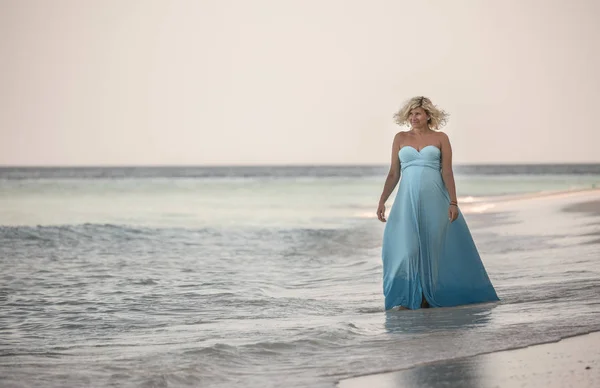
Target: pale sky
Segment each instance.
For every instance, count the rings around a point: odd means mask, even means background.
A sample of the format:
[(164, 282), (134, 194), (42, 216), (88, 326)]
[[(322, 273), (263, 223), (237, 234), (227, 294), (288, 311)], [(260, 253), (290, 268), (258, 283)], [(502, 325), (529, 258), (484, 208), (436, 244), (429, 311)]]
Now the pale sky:
[(427, 1), (365, 0), (0, 0), (0, 165), (181, 165), (320, 164), (389, 164), (392, 138), (401, 128), (393, 123), (392, 114), (410, 97), (423, 94), (452, 115), (444, 130), (451, 138), (455, 164), (498, 163), (600, 162), (600, 128), (595, 120), (600, 110), (600, 0), (431, 0)]

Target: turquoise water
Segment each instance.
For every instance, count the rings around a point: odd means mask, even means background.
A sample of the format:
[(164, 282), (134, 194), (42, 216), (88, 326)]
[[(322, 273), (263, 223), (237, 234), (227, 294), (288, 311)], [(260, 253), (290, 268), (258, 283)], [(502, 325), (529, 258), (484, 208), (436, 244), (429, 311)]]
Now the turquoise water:
[[(385, 178), (385, 170), (380, 170), (377, 175), (370, 171), (362, 176), (343, 175), (313, 176), (298, 175), (294, 176), (192, 177), (142, 176), (138, 173), (128, 177), (111, 178), (95, 177), (69, 177), (1, 180), (0, 211), (3, 225), (54, 225), (92, 223), (103, 223), (148, 226), (203, 227), (252, 226), (267, 226), (342, 227), (358, 218), (374, 216)], [(600, 171), (596, 174), (544, 174), (508, 175), (456, 174), (458, 200), (464, 203), (480, 201), (493, 196), (600, 187)], [(393, 201), (395, 191), (390, 197), (389, 204)]]
[[(341, 378), (417, 365), (427, 362), (542, 342), (600, 329), (599, 297), (600, 277), (600, 245), (596, 243), (600, 220), (596, 216), (558, 211), (575, 199), (543, 196), (540, 192), (590, 188), (600, 183), (600, 173), (537, 172), (510, 174), (498, 170), (457, 174), (458, 197), (501, 304), (423, 310), (407, 314), (383, 311), (380, 250), (383, 226), (374, 216), (386, 173), (385, 168), (308, 168), (303, 169), (231, 168), (217, 171), (199, 168), (165, 169), (71, 169), (0, 171), (0, 385), (10, 387), (121, 386), (232, 387), (331, 387)], [(510, 202), (515, 194), (533, 199)]]

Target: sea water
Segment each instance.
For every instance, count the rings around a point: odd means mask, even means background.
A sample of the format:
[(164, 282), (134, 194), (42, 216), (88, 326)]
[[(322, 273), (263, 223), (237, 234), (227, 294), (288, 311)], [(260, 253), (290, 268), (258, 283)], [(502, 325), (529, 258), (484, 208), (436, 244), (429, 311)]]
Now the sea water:
[[(559, 211), (573, 199), (548, 194), (600, 187), (600, 165), (559, 165), (555, 166), (466, 166), (455, 170), (459, 202), (501, 303), (402, 312), (383, 310), (381, 250), (383, 227), (374, 215), (387, 171), (384, 166), (328, 167), (2, 168), (0, 174), (0, 385), (8, 387), (122, 386), (259, 387), (331, 387), (340, 378), (410, 367), (422, 363), (539, 343), (600, 329), (600, 217)], [(387, 202), (389, 212), (394, 195)]]

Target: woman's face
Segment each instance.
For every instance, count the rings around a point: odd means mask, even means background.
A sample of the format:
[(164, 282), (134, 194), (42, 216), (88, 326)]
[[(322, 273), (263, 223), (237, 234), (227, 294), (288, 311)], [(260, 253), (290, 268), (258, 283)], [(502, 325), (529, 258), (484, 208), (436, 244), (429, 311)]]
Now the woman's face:
[(422, 107), (418, 107), (413, 109), (412, 109), (409, 114), (409, 121), (412, 127), (420, 128), (427, 127), (428, 119), (428, 117), (426, 112)]

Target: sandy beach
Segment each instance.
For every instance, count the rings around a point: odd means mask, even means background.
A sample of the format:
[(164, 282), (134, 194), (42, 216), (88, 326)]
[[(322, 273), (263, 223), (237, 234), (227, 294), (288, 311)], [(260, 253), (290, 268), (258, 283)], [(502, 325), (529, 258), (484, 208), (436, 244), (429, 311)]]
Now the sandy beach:
[[(571, 205), (564, 208), (563, 207), (563, 211), (569, 212), (580, 213), (585, 213), (596, 216), (600, 216), (600, 200), (594, 200), (592, 201), (582, 202)], [(600, 244), (600, 232), (592, 233), (599, 238), (586, 242), (589, 244)]]
[(511, 350), (429, 364), (401, 371), (364, 376), (340, 381), (338, 388), (435, 387), (529, 387), (564, 388), (569, 387), (590, 388), (600, 386), (600, 331), (589, 334), (565, 339), (555, 343), (542, 344), (520, 349)]
[(595, 201), (581, 202), (566, 207), (562, 210), (569, 212), (581, 212), (590, 213), (596, 215), (600, 215), (600, 199)]

